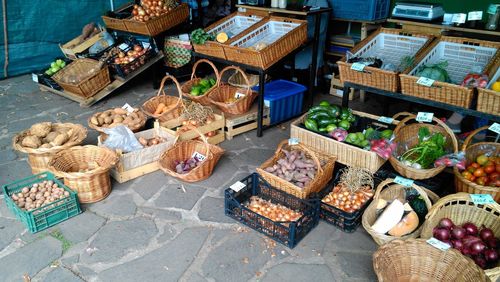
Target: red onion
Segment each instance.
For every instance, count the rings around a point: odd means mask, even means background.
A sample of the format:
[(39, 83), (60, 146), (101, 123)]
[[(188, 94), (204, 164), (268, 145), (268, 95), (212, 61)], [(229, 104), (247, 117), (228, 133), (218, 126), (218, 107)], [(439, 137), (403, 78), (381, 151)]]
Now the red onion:
[(483, 251), (484, 258), (485, 256), (486, 261), (493, 263), (497, 262), (499, 258), (499, 257), (498, 253), (494, 250), (490, 249)]
[(466, 235), (462, 240), (463, 243), (465, 248), (470, 248), (472, 244), (479, 242), (481, 242), (481, 239), (478, 237), (477, 237), (470, 235)]
[(486, 261), (483, 257), (479, 256), (475, 256), (473, 259), (475, 263), (479, 266), (484, 269), (485, 267), (486, 269)]
[(482, 229), (479, 234), (481, 238), (483, 241), (487, 241), (492, 238), (494, 238), (494, 234), (492, 230), (488, 228), (482, 228)]
[(470, 249), (466, 248), (462, 248), (464, 249), (461, 249), (461, 253), (466, 256), (470, 257), (471, 256)]
[(454, 248), (458, 250), (462, 251), (462, 250), (464, 247), (464, 245), (462, 241), (460, 240), (451, 240), (451, 242)]
[(442, 228), (447, 228), (445, 229), (451, 230), (454, 225), (452, 221), (450, 220), (452, 219), (446, 218), (442, 218), (439, 223), (438, 226)]
[(444, 228), (434, 228), (433, 231), (433, 235), (436, 239), (447, 242), (450, 238), (450, 232), (448, 229)]
[(477, 226), (472, 223), (468, 222), (464, 224), (463, 225), (462, 227), (467, 231), (465, 232), (469, 235), (476, 235), (478, 234), (478, 230)]
[(460, 239), (464, 238), (466, 234), (466, 230), (464, 228), (457, 226), (456, 226), (452, 229), (451, 234), (452, 238), (456, 239)]
[(486, 245), (481, 241), (473, 243), (470, 247), (472, 255), (477, 255), (484, 251), (486, 249)]
[(486, 241), (486, 242), (488, 246), (489, 247), (493, 249), (497, 249), (499, 245), (499, 240), (496, 238), (492, 238)]

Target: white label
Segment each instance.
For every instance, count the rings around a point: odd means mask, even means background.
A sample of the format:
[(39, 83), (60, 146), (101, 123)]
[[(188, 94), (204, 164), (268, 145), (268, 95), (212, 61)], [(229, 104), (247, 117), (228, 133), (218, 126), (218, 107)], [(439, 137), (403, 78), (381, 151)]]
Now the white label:
[(234, 97), (237, 99), (239, 99), (245, 97), (246, 95), (242, 93), (238, 92), (236, 92)]
[(39, 83), (38, 79), (38, 75), (37, 75), (33, 73), (32, 74), (32, 80), (37, 83)]
[(431, 87), (435, 81), (435, 80), (430, 79), (425, 77), (421, 77), (417, 80), (417, 84), (419, 84), (427, 87)]
[(405, 178), (400, 176), (396, 176), (394, 180), (395, 183), (408, 187), (411, 187), (413, 185), (414, 181), (410, 179)]
[(124, 43), (123, 43), (118, 46), (118, 47), (123, 50), (124, 50), (129, 47), (128, 46), (128, 45)]
[(297, 138), (289, 138), (288, 140), (288, 144), (291, 145), (295, 145), (299, 144), (299, 139)]
[(421, 122), (432, 122), (433, 117), (433, 113), (427, 112), (418, 112), (416, 119), (416, 121)]
[(454, 14), (452, 18), (452, 22), (455, 23), (461, 24), (465, 23), (467, 15), (464, 13), (456, 13), (458, 14)]
[(195, 151), (191, 157), (192, 158), (194, 158), (198, 160), (199, 161), (204, 161), (206, 158), (207, 157), (202, 154), (196, 151)]
[(500, 124), (495, 122), (495, 123), (492, 124), (488, 129), (498, 134), (500, 134)]
[(126, 110), (130, 113), (133, 113), (134, 112), (134, 108), (132, 107), (127, 103), (123, 106), (121, 107)]
[(483, 12), (481, 11), (472, 11), (468, 13), (468, 19), (469, 21), (478, 20), (482, 20), (482, 18)]
[(492, 204), (496, 203), (490, 194), (470, 194), (471, 200), (472, 200), (474, 204), (478, 205), (483, 204)]
[(233, 191), (238, 192), (242, 189), (246, 187), (247, 186), (243, 183), (239, 181), (237, 181), (237, 182), (231, 185), (230, 187)]
[(366, 65), (361, 63), (354, 63), (351, 65), (351, 69), (357, 71), (362, 72)]
[(448, 250), (451, 246), (448, 244), (437, 239), (433, 237), (432, 237), (426, 241), (427, 243), (436, 248), (444, 251)]
[(388, 124), (392, 124), (393, 120), (393, 118), (382, 116), (378, 118), (378, 121), (381, 122)]
[(500, 5), (496, 4), (490, 4), (488, 8), (487, 14), (488, 13), (489, 14), (495, 14), (497, 10), (498, 6), (500, 6)]

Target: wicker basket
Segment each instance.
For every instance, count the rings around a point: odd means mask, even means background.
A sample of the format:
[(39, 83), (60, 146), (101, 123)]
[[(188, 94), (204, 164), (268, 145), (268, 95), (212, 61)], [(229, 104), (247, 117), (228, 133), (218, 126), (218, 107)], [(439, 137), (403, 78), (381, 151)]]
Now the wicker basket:
[(113, 125), (113, 126), (108, 125), (98, 126), (92, 123), (91, 120), (94, 117), (98, 117), (102, 112), (95, 113), (95, 114), (90, 117), (89, 117), (87, 121), (90, 128), (94, 129), (99, 132), (104, 133), (104, 129), (109, 128), (111, 128), (120, 125), (124, 125), (128, 127), (132, 132), (137, 132), (141, 131), (144, 127), (146, 123), (147, 119), (144, 113), (137, 109), (136, 110), (135, 108), (133, 113), (137, 115), (140, 119), (140, 123), (136, 123), (134, 126), (130, 126), (125, 124), (118, 123)]
[[(247, 86), (243, 88), (241, 87), (237, 87), (227, 84), (223, 84), (219, 79), (219, 83), (215, 89), (211, 92), (209, 96), (211, 103), (218, 107), (222, 111), (226, 113), (233, 114), (237, 115), (246, 113), (251, 107), (254, 101), (258, 94), (257, 92), (252, 90), (250, 84), (246, 75), (239, 67), (232, 66), (228, 66), (219, 73), (221, 78), (225, 72), (232, 69), (240, 72), (245, 79), (247, 84)], [(236, 100), (235, 102), (231, 103), (225, 103), (230, 98), (235, 97), (236, 93), (244, 94), (245, 96)]]
[(405, 165), (393, 155), (400, 153), (403, 148), (399, 144), (404, 142), (410, 149), (418, 143), (417, 133), (421, 127), (428, 127), (431, 134), (434, 133), (442, 133), (446, 139), (446, 148), (451, 152), (456, 153), (458, 150), (458, 142), (453, 132), (447, 125), (437, 118), (433, 116), (433, 121), (438, 124), (419, 123), (407, 124), (408, 121), (416, 119), (416, 116), (412, 114), (404, 113), (410, 115), (399, 122), (394, 131), (395, 138), (394, 140), (398, 145), (398, 147), (389, 158), (391, 164), (398, 173), (407, 178), (418, 180), (430, 178), (438, 174), (445, 169), (445, 166), (441, 166), (428, 169), (418, 169)]
[[(426, 220), (422, 229), (421, 237), (425, 239), (431, 238), (433, 233), (432, 231), (441, 219), (445, 217), (451, 219), (455, 225), (461, 225), (467, 222), (471, 222), (478, 226), (482, 226), (483, 225), (493, 230), (493, 232), (496, 238), (500, 238), (500, 205), (496, 203), (495, 204), (475, 205), (471, 199), (469, 194), (465, 193), (455, 193), (442, 198), (431, 208), (426, 216)], [(485, 270), (486, 275), (493, 281), (497, 281), (500, 277), (500, 261), (495, 268)]]
[(34, 149), (22, 146), (21, 143), (24, 137), (28, 135), (29, 129), (17, 134), (13, 138), (12, 146), (16, 150), (28, 154), (28, 163), (30, 164), (33, 174), (37, 174), (48, 170), (48, 164), (53, 155), (58, 152), (65, 149), (81, 144), (87, 135), (87, 129), (81, 125), (77, 124), (67, 123), (53, 123), (52, 126), (56, 131), (63, 128), (67, 129), (68, 128), (73, 130), (71, 135), (66, 143), (60, 146), (55, 146), (51, 148), (42, 148)]
[[(405, 240), (411, 238), (415, 238), (419, 237), (423, 225), (421, 222), (419, 227), (411, 233), (401, 237), (397, 237), (378, 233), (371, 228), (377, 219), (377, 204), (379, 198), (389, 201), (391, 201), (398, 198), (403, 204), (406, 199), (406, 187), (395, 183), (394, 179), (388, 178), (379, 184), (376, 189), (373, 200), (363, 213), (362, 218), (362, 224), (364, 228), (372, 237), (378, 245), (382, 245), (397, 239)], [(432, 207), (432, 203), (436, 203), (439, 199), (437, 195), (431, 191), (415, 184), (411, 186), (421, 195), (425, 202), (428, 210)], [(389, 186), (386, 189), (382, 190), (385, 186)]]
[[(495, 61), (500, 55), (500, 43), (465, 38), (451, 37), (444, 36), (434, 42), (422, 53), (416, 58), (418, 65), (411, 71), (407, 74), (400, 74), (402, 92), (403, 94), (445, 103), (466, 108), (470, 108), (473, 98), (473, 89), (459, 85), (467, 74), (472, 72), (473, 68), (480, 68), (484, 73), (491, 74), (494, 70)], [(457, 84), (435, 81), (430, 88), (423, 85), (417, 84), (418, 78), (416, 74), (420, 67), (427, 64), (434, 64), (444, 60), (448, 62), (447, 71), (452, 81)]]
[(194, 101), (206, 106), (210, 105), (211, 103), (209, 95), (215, 89), (217, 84), (213, 86), (206, 92), (202, 95), (198, 96), (194, 96), (190, 94), (190, 92), (193, 86), (203, 79), (196, 77), (196, 72), (197, 66), (201, 63), (206, 63), (210, 65), (214, 71), (215, 76), (218, 84), (220, 76), (216, 66), (208, 60), (204, 59), (199, 59), (193, 66), (192, 70), (191, 79), (183, 84), (181, 88), (182, 95), (187, 98)]
[[(284, 191), (301, 199), (305, 199), (312, 193), (318, 192), (323, 189), (332, 178), (335, 163), (337, 158), (335, 156), (323, 154), (315, 151), (309, 148), (305, 145), (301, 143), (294, 145), (289, 145), (288, 139), (282, 141), (279, 145), (273, 157), (264, 162), (261, 166), (256, 169), (259, 174), (272, 186), (277, 189)], [(314, 161), (318, 168), (315, 178), (306, 186), (302, 188), (295, 185), (285, 180), (266, 171), (265, 168), (272, 166), (277, 163), (277, 160), (285, 156), (284, 149), (289, 151), (296, 149), (305, 153), (307, 157)], [(324, 162), (324, 166), (320, 166), (320, 162)]]
[[(162, 154), (159, 159), (159, 163), (160, 169), (169, 175), (187, 182), (197, 182), (206, 179), (210, 177), (218, 161), (225, 151), (218, 146), (210, 144), (205, 136), (197, 130), (195, 130), (201, 137), (203, 141), (193, 140), (189, 140), (177, 142), (169, 149)], [(192, 157), (195, 152), (197, 152), (205, 156), (205, 160), (195, 168), (184, 174), (180, 174), (176, 172), (176, 161), (186, 160)]]
[(187, 3), (183, 3), (170, 11), (159, 16), (149, 20), (145, 22), (136, 21), (131, 18), (123, 20), (125, 26), (127, 31), (129, 32), (151, 36), (155, 36), (161, 33), (186, 21), (189, 17), (189, 8)]
[[(500, 92), (497, 92), (491, 89), (493, 84), (494, 83), (500, 80), (500, 66), (496, 66), (497, 70), (493, 77), (491, 78), (489, 83), (486, 88), (478, 88), (478, 93), (477, 110), (486, 113), (497, 115), (500, 113)], [(500, 55), (497, 59), (497, 64), (500, 65)]]
[(106, 148), (89, 145), (84, 146), (77, 146), (61, 151), (54, 156), (49, 163), (49, 168), (56, 176), (65, 178), (63, 183), (78, 193), (78, 197), (81, 203), (92, 203), (97, 202), (107, 197), (111, 191), (111, 185), (109, 171), (118, 161), (118, 157), (114, 151)]
[[(406, 33), (398, 29), (381, 28), (355, 46), (351, 51), (353, 56), (366, 57), (376, 57), (381, 59), (385, 64), (389, 63), (397, 66), (401, 63), (401, 59), (407, 56), (413, 57), (418, 56), (433, 39), (432, 35)], [(338, 62), (341, 81), (354, 83), (394, 92), (398, 92), (400, 88), (398, 72), (385, 70), (373, 67), (365, 67), (362, 72), (351, 69), (352, 64), (347, 62), (345, 57)], [(402, 73), (408, 73), (413, 65), (409, 65)]]
[[(238, 71), (235, 71), (228, 79), (228, 84), (229, 84), (236, 87), (245, 88), (249, 85), (252, 87), (257, 86), (259, 83), (259, 75), (251, 74), (245, 72), (244, 75), (245, 73), (246, 79), (243, 75), (243, 74)], [(265, 79), (266, 81), (270, 78), (267, 75)], [(248, 84), (247, 82), (248, 79)]]
[[(159, 120), (163, 122), (179, 118), (181, 116), (184, 106), (182, 96), (182, 91), (180, 86), (176, 78), (170, 75), (166, 75), (162, 80), (158, 92), (156, 96), (151, 98), (145, 102), (142, 106), (142, 111), (148, 116)], [(166, 95), (165, 90), (165, 83), (168, 79), (172, 80), (176, 86), (178, 97)], [(176, 105), (166, 112), (162, 114), (155, 114), (156, 109), (160, 103), (171, 106)]]
[[(94, 95), (111, 83), (108, 66), (103, 66), (97, 61), (86, 58), (84, 59), (77, 59), (70, 64), (53, 75), (52, 78), (55, 81), (66, 91), (86, 98), (94, 96)], [(74, 76), (78, 73), (82, 73), (87, 72), (92, 69), (97, 67), (101, 68), (93, 75), (84, 79), (77, 84), (73, 84), (67, 83), (62, 80), (64, 76)]]
[(379, 282), (409, 281), (430, 281), (453, 282), (457, 281), (478, 282), (485, 282), (490, 281), (483, 270), (476, 265), (470, 258), (464, 256), (456, 250), (450, 249), (443, 251), (432, 246), (422, 239), (411, 239), (407, 240), (395, 240), (387, 244), (380, 247), (373, 255), (373, 266)]
[[(500, 144), (492, 142), (483, 142), (470, 145), (472, 138), (478, 133), (484, 130), (488, 129), (489, 126), (484, 126), (473, 131), (467, 138), (462, 145), (462, 149), (465, 153), (466, 161), (468, 163), (474, 162), (476, 158), (480, 155), (487, 153), (493, 153), (494, 156), (500, 156)], [(497, 203), (500, 203), (500, 187), (489, 186), (485, 186), (477, 184), (464, 178), (459, 171), (457, 167), (454, 167), (455, 183), (456, 192), (464, 192), (472, 194), (490, 194)]]
[[(252, 26), (251, 30), (241, 34), (235, 38), (232, 43), (228, 45), (224, 45), (224, 51), (227, 60), (236, 62), (264, 69), (268, 68), (281, 59), (296, 49), (307, 40), (307, 26), (306, 21), (287, 18), (277, 17), (271, 16)], [(268, 45), (259, 52), (249, 48), (254, 46), (259, 43), (263, 43)]]

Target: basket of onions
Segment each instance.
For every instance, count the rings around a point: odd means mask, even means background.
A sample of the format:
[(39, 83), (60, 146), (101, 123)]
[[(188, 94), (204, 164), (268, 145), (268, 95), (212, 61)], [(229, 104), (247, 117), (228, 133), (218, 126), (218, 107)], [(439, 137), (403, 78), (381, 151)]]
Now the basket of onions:
[(432, 237), (445, 242), (461, 252), (464, 255), (473, 259), (476, 264), (485, 270), (486, 274), (493, 282), (500, 278), (500, 262), (499, 258), (500, 246), (500, 205), (496, 203), (492, 204), (476, 205), (471, 199), (470, 194), (466, 193), (458, 193), (444, 197), (440, 200), (431, 208), (426, 216), (426, 220), (422, 228), (421, 237), (426, 239)]
[(130, 73), (132, 73), (145, 64), (155, 53), (151, 45), (145, 42), (137, 41), (132, 42), (126, 48), (122, 49), (115, 47), (118, 50), (112, 51), (115, 54), (108, 61), (110, 66), (112, 67), (116, 74), (122, 78), (126, 78)]

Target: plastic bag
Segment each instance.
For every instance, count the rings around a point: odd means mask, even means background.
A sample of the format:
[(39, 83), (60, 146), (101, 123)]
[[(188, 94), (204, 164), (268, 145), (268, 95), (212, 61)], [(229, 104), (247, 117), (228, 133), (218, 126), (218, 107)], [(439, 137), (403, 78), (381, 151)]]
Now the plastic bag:
[(101, 38), (89, 48), (89, 54), (96, 54), (104, 50), (110, 46), (111, 46), (114, 44), (114, 40), (112, 36), (107, 32), (103, 32), (102, 38)]
[(397, 145), (393, 140), (394, 140), (394, 135), (390, 140), (382, 138), (381, 139), (371, 140), (370, 143), (370, 151), (372, 151), (385, 160), (389, 159), (392, 154), (392, 152), (396, 149)]
[(127, 127), (123, 125), (117, 125), (119, 126), (104, 129), (104, 133), (108, 134), (108, 138), (104, 141), (103, 145), (111, 149), (117, 150), (121, 150), (126, 153), (144, 148), (139, 142), (132, 131)]
[(465, 154), (463, 151), (455, 154), (448, 154), (441, 157), (434, 162), (434, 166), (437, 167), (444, 165), (448, 167), (452, 167), (456, 166), (459, 170), (464, 170), (466, 163)]

